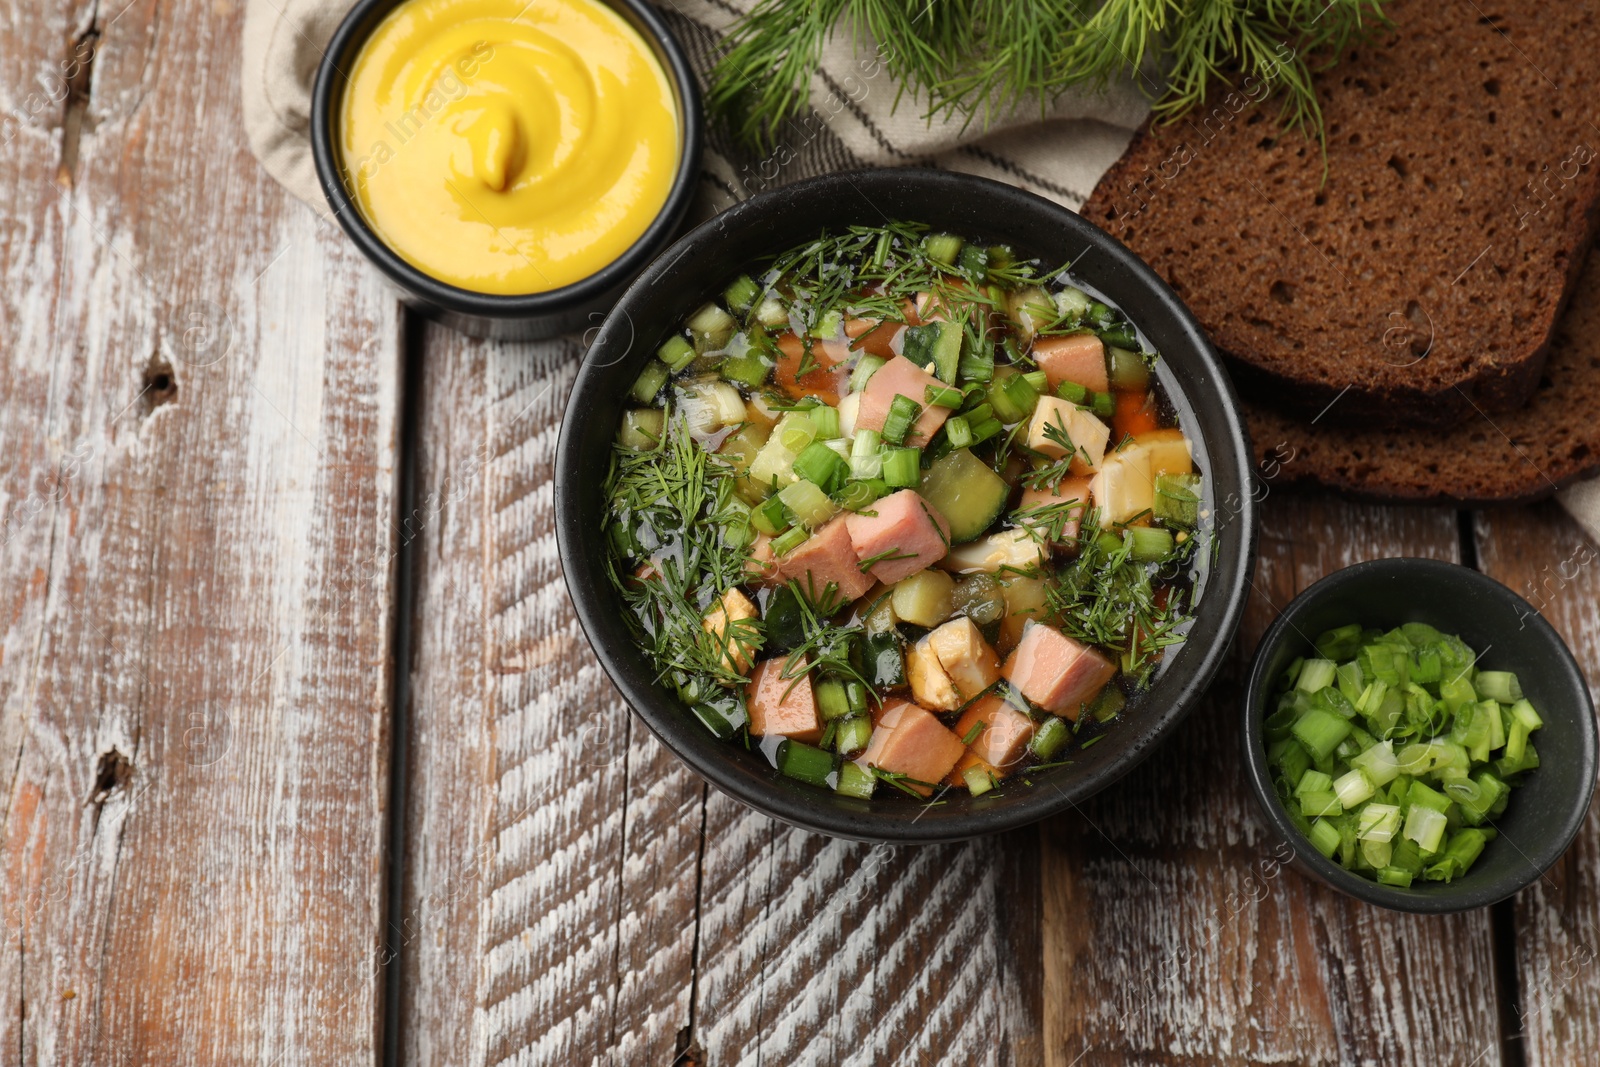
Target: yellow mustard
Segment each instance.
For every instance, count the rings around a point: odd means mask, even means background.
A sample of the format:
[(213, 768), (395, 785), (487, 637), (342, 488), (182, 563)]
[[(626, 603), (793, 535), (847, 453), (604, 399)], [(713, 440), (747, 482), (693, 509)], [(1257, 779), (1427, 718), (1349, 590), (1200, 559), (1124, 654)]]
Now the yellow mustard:
[(559, 288), (592, 275), (622, 254), (648, 227), (668, 197), (679, 158), (679, 127), (673, 89), (661, 64), (639, 33), (600, 0), (404, 0), (377, 26), (352, 65), (341, 109), (341, 146), (347, 176), (362, 216), (387, 245), (422, 272), (457, 287), (490, 294), (526, 294)]

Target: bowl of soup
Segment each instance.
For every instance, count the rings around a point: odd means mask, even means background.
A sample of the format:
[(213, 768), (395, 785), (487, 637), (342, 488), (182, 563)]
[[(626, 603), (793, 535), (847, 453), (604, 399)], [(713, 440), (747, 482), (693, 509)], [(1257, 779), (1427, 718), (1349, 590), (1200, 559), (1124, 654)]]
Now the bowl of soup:
[(892, 170), (826, 176), (753, 197), (691, 232), (636, 280), (604, 323), (579, 370), (558, 446), (555, 497), (562, 568), (585, 633), (617, 687), (666, 745), (718, 787), (759, 810), (813, 830), (868, 841), (941, 841), (1004, 830), (1058, 813), (1125, 774), (1191, 709), (1220, 665), (1244, 604), (1256, 537), (1247, 442), (1231, 387), (1202, 331), (1172, 291), (1129, 250), (1072, 212), (1008, 185), (942, 171)]
[(312, 142), (317, 175), (332, 212), (357, 246), (418, 310), (473, 335), (513, 338), (547, 337), (593, 325), (632, 278), (671, 241), (691, 201), (702, 135), (698, 91), (682, 49), (655, 10), (638, 0), (361, 0), (335, 31), (318, 70), (313, 93)]

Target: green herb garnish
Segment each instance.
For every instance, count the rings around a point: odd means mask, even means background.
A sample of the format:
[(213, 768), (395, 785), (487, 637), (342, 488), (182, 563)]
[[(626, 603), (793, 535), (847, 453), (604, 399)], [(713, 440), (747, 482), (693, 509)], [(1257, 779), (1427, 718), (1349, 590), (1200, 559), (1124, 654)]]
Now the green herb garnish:
[[(708, 104), (713, 115), (759, 152), (775, 148), (786, 125), (804, 113), (825, 42), (838, 32), (851, 37), (865, 78), (884, 66), (929, 120), (958, 117), (983, 125), (1037, 99), (1042, 111), (1068, 87), (1101, 87), (1114, 77), (1135, 75), (1154, 100), (1157, 115), (1174, 121), (1201, 104), (1217, 82), (1228, 81), (1250, 99), (1281, 96), (1280, 123), (1324, 139), (1323, 118), (1311, 78), (1368, 31), (1388, 25), (1380, 0), (969, 0), (762, 0), (731, 30), (726, 51), (711, 73)], [(1146, 64), (1166, 71), (1164, 85), (1150, 77)], [(863, 55), (869, 42), (878, 43), (877, 56)]]

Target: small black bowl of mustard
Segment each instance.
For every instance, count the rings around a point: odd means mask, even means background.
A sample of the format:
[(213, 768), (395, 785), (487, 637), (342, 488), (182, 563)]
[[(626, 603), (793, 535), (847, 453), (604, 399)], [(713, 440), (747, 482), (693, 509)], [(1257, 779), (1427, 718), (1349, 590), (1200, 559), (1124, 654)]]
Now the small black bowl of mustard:
[(354, 242), (419, 311), (469, 334), (510, 339), (549, 337), (588, 326), (672, 239), (691, 202), (702, 139), (699, 93), (682, 48), (653, 8), (640, 0), (361, 0), (336, 30), (319, 67), (313, 94), (312, 139), (317, 175), (334, 214)]

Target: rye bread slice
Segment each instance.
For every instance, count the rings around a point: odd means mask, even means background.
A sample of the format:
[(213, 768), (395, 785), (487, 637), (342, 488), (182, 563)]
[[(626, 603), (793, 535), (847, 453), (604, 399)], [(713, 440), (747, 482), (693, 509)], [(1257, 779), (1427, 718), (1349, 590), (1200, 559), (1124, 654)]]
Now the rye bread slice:
[(1353, 428), (1293, 418), (1260, 401), (1246, 401), (1243, 406), (1257, 456), (1273, 485), (1310, 480), (1366, 497), (1413, 502), (1476, 504), (1524, 502), (1546, 496), (1573, 480), (1600, 471), (1600, 249), (1590, 253), (1578, 279), (1572, 301), (1558, 325), (1551, 352), (1530, 402), (1511, 413), (1471, 413), (1450, 429), (1407, 429)]
[(1083, 214), (1126, 242), (1174, 286), (1236, 368), (1240, 388), (1312, 415), (1348, 388), (1330, 419), (1398, 426), (1448, 425), (1482, 411), (1500, 413), (1525, 403), (1537, 385), (1551, 335), (1590, 237), (1600, 181), (1600, 119), (1600, 3), (1469, 5), (1396, 0), (1384, 7), (1396, 24), (1315, 77), (1327, 124), (1327, 180), (1318, 146), (1299, 133), (1281, 131), (1266, 83), (1238, 79), (1188, 118), (1171, 125), (1147, 124), (1084, 205)]

